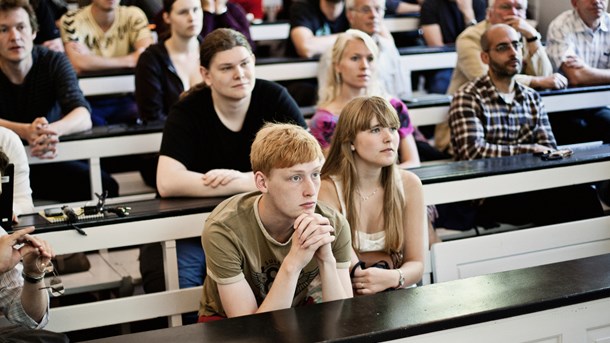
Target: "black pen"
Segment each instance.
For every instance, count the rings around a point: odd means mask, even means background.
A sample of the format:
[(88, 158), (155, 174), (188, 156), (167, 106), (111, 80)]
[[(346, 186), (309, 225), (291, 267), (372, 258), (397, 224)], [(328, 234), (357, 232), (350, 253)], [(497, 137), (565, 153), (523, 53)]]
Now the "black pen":
[(70, 225), (78, 232), (78, 233), (82, 235), (87, 236), (87, 234), (84, 230), (77, 226), (73, 224)]

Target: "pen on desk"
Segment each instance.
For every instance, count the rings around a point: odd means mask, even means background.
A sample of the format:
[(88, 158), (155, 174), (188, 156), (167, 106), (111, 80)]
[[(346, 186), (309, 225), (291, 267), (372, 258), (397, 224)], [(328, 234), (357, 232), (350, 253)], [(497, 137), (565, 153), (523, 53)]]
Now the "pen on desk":
[(70, 225), (78, 232), (78, 233), (82, 235), (87, 236), (87, 234), (84, 230), (77, 226), (73, 224)]

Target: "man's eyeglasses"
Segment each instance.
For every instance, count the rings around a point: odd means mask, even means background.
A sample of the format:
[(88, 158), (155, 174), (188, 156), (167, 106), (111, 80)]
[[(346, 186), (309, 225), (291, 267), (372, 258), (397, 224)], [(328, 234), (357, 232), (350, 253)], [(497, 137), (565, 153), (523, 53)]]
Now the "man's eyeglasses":
[(501, 53), (507, 52), (511, 47), (511, 45), (513, 49), (517, 51), (521, 49), (523, 46), (522, 42), (518, 41), (513, 41), (509, 44), (510, 43), (502, 43), (498, 44), (495, 48), (493, 48), (496, 52)]
[(39, 290), (48, 289), (53, 296), (56, 297), (63, 295), (65, 293), (65, 289), (62, 281), (56, 269), (50, 260), (45, 264), (39, 263), (40, 266), (45, 273), (52, 273), (52, 276), (48, 286), (39, 288)]
[(358, 12), (362, 14), (369, 14), (373, 13), (382, 14), (385, 12), (385, 8), (383, 7), (378, 6), (374, 7), (367, 6), (363, 6), (359, 8), (350, 8), (350, 10)]

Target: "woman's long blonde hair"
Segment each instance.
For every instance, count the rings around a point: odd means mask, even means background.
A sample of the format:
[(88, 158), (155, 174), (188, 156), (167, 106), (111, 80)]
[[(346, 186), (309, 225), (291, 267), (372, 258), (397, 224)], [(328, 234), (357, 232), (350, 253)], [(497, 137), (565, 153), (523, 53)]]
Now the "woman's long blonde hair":
[[(334, 100), (340, 95), (342, 82), (342, 78), (340, 74), (335, 71), (335, 67), (339, 64), (342, 58), (348, 42), (355, 40), (361, 40), (373, 55), (373, 62), (378, 60), (379, 49), (371, 37), (364, 32), (354, 29), (350, 29), (345, 32), (340, 34), (334, 44), (332, 50), (332, 63), (327, 72), (326, 83), (320, 87), (318, 97), (319, 95), (318, 107), (323, 107)], [(383, 95), (383, 91), (377, 79), (377, 73), (375, 69), (369, 85), (366, 90), (365, 95), (369, 96), (374, 95)]]
[[(332, 176), (336, 177), (341, 184), (343, 189), (342, 199), (345, 204), (346, 217), (351, 227), (352, 241), (355, 250), (359, 251), (356, 229), (358, 225), (358, 218), (356, 201), (359, 197), (356, 193), (357, 189), (358, 171), (355, 164), (354, 153), (351, 148), (357, 134), (362, 131), (370, 129), (371, 120), (376, 117), (380, 126), (399, 128), (400, 122), (395, 110), (388, 101), (381, 97), (373, 96), (371, 97), (357, 97), (350, 101), (342, 110), (331, 143), (327, 159), (324, 164), (321, 173), (323, 179), (328, 179)], [(383, 227), (386, 239), (385, 250), (388, 254), (397, 253), (402, 253), (404, 240), (404, 217), (405, 197), (399, 167), (395, 163), (382, 168), (380, 181), (384, 191), (383, 206)]]

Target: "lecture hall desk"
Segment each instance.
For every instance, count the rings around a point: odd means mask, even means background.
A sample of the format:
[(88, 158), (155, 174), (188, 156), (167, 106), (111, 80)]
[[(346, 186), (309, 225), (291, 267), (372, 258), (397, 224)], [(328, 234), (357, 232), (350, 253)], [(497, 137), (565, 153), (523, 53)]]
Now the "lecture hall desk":
[(591, 337), (608, 339), (610, 334), (599, 329), (600, 324), (610, 324), (610, 315), (607, 310), (610, 294), (610, 254), (470, 278), (415, 288), (381, 293), (373, 295), (246, 316), (203, 324), (196, 324), (89, 341), (97, 343), (158, 342), (296, 342), (377, 342), (410, 337), (416, 342), (520, 342), (552, 337), (558, 342), (582, 342)]

